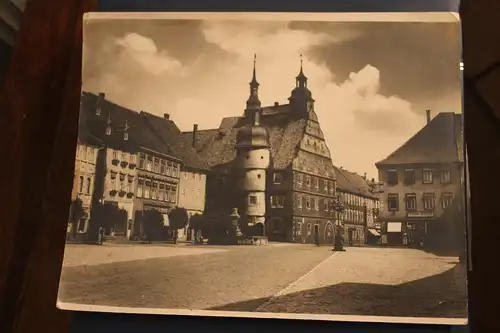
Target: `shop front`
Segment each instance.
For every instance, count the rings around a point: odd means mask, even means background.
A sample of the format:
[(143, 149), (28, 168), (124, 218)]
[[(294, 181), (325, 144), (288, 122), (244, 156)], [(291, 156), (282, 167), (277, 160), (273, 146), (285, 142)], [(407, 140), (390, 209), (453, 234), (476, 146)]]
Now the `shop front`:
[(434, 212), (408, 212), (407, 215), (406, 224), (407, 244), (412, 247), (420, 248), (424, 246), (425, 242), (429, 233), (429, 228), (432, 228), (432, 221), (434, 216)]

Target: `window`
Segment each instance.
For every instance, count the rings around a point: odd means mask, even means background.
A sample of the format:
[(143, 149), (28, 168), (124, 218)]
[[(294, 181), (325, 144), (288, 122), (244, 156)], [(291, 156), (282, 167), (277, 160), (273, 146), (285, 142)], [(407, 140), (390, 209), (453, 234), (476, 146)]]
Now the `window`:
[(176, 185), (172, 185), (171, 188), (171, 192), (170, 201), (172, 202), (176, 202), (177, 200), (177, 187)]
[(166, 174), (170, 176), (171, 174), (172, 176), (172, 164), (171, 162), (167, 162), (167, 170)]
[(307, 196), (306, 199), (306, 208), (309, 210), (311, 210), (311, 198)]
[(319, 211), (319, 198), (316, 198), (315, 201), (315, 210), (318, 211)]
[(443, 209), (445, 209), (449, 206), (451, 205), (453, 198), (453, 194), (451, 193), (443, 193), (441, 200), (441, 205)]
[(171, 193), (171, 186), (170, 184), (166, 184), (165, 187), (166, 191), (164, 201), (170, 202), (168, 201), (170, 201)]
[(311, 186), (311, 177), (307, 175), (306, 174), (305, 179), (306, 186), (310, 188)]
[(83, 193), (84, 185), (84, 176), (80, 176), (79, 178), (78, 187), (78, 191), (79, 193)]
[(121, 160), (124, 161), (128, 161), (127, 154), (126, 152), (122, 152), (121, 156)]
[(253, 195), (250, 195), (248, 198), (249, 204), (252, 205), (257, 205), (257, 196)]
[(404, 184), (407, 185), (411, 185), (415, 184), (415, 170), (411, 169), (406, 169), (404, 172)]
[(282, 184), (283, 180), (283, 175), (279, 173), (274, 173), (273, 176), (273, 183), (276, 184)]
[(312, 225), (309, 223), (307, 226), (307, 231), (308, 235), (310, 235), (312, 230)]
[(110, 175), (110, 189), (112, 190), (116, 190), (116, 173), (111, 172)]
[(131, 154), (130, 157), (130, 162), (131, 164), (135, 164), (136, 162), (136, 156), (135, 154)]
[(91, 162), (94, 162), (94, 148), (89, 147), (87, 150), (87, 160)]
[(85, 160), (87, 156), (87, 147), (83, 145), (81, 146), (80, 147), (80, 158), (81, 160)]
[(405, 200), (406, 206), (406, 210), (411, 211), (416, 210), (417, 206), (416, 194), (412, 193), (413, 194), (406, 194)]
[(319, 178), (314, 178), (314, 181), (315, 187), (318, 191), (320, 186), (319, 182)]
[(397, 170), (388, 170), (387, 175), (387, 183), (389, 186), (393, 186), (398, 184), (398, 177)]
[(174, 177), (178, 177), (179, 171), (179, 165), (177, 164), (173, 164), (172, 169), (172, 176)]
[(335, 190), (334, 182), (333, 181), (329, 181), (329, 188), (330, 194), (333, 194)]
[(87, 181), (85, 187), (87, 195), (88, 194), (90, 194), (91, 188), (91, 184), (92, 180), (89, 176), (87, 179)]
[(330, 181), (324, 180), (323, 179), (324, 188), (324, 192), (327, 193), (329, 192), (329, 186), (328, 188), (329, 182)]
[(114, 150), (112, 153), (112, 157), (115, 161), (116, 160), (118, 159), (118, 155), (117, 151)]
[(391, 211), (398, 211), (399, 209), (399, 198), (398, 194), (393, 193), (391, 194), (392, 193), (388, 194), (388, 210)]
[(442, 170), (440, 174), (440, 179), (442, 184), (446, 184), (451, 183), (451, 172), (446, 170)]
[(145, 159), (146, 159), (144, 154), (140, 154), (139, 157), (139, 167), (140, 169), (144, 169), (145, 167)]
[(328, 212), (329, 210), (329, 201), (326, 199), (324, 199), (324, 208), (325, 212)]
[(302, 224), (301, 222), (297, 222), (296, 233), (296, 235), (300, 235), (298, 236), (302, 235)]
[(296, 176), (297, 180), (297, 184), (300, 186), (302, 185), (303, 177), (302, 177), (303, 175), (299, 173), (297, 173)]
[(434, 193), (424, 193), (423, 197), (424, 207), (425, 210), (433, 210), (435, 207), (435, 197)]
[(278, 195), (276, 196), (272, 196), (270, 197), (271, 205), (272, 208), (283, 208), (284, 206), (285, 197), (282, 195)]
[(144, 186), (144, 179), (140, 179), (138, 180), (137, 197), (141, 198), (143, 196)]
[(161, 174), (165, 174), (166, 172), (166, 162), (165, 160), (161, 160), (160, 167), (160, 172)]
[(433, 174), (432, 170), (426, 169), (425, 168), (422, 172), (422, 182), (425, 184), (432, 184), (433, 182)]
[(151, 192), (151, 198), (154, 200), (158, 199), (157, 198), (158, 184), (155, 182), (152, 183)]
[(298, 209), (302, 209), (303, 203), (302, 204), (303, 198), (301, 195), (298, 195), (297, 198), (297, 207)]
[(310, 200), (311, 200), (310, 206), (311, 204), (311, 209), (314, 210), (316, 205), (316, 199), (313, 197), (312, 196)]
[(145, 183), (144, 194), (144, 198), (150, 198), (150, 191), (151, 183), (150, 181), (146, 181)]
[(160, 169), (160, 160), (157, 158), (155, 158), (154, 161), (154, 165), (153, 170), (155, 173), (159, 173)]
[(153, 167), (153, 159), (150, 155), (149, 157), (148, 155), (146, 165), (146, 170), (148, 171), (152, 171)]

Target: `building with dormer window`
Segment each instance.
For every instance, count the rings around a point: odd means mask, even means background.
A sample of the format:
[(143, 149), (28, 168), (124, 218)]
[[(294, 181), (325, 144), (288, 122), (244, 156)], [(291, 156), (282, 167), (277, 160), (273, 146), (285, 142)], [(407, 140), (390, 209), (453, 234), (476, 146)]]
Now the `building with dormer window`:
[(385, 159), (376, 163), (379, 173), (379, 179), (383, 184), (383, 192), (380, 197), (383, 208), (379, 217), (383, 222), (384, 242), (391, 244), (401, 244), (416, 245), (422, 242), (429, 246), (440, 247), (458, 247), (463, 240), (465, 227), (463, 203), (464, 179), (462, 115), (453, 113), (439, 113), (432, 119), (428, 109), (426, 125), (405, 143)]
[(255, 62), (249, 95), (243, 115), (221, 119), (220, 128), (185, 132), (185, 139), (191, 142), (198, 154), (212, 170), (207, 179), (207, 198), (206, 213), (216, 219), (230, 214), (233, 207), (238, 208), (241, 216), (242, 229), (251, 235), (266, 235), (272, 241), (282, 241), (306, 243), (313, 243), (317, 239), (321, 243), (333, 244), (335, 213), (332, 208), (336, 195), (335, 174), (330, 154), (314, 108), (314, 102), (301, 61), (300, 70), (287, 104), (274, 103), (270, 106), (262, 106), (258, 94), (258, 86)]

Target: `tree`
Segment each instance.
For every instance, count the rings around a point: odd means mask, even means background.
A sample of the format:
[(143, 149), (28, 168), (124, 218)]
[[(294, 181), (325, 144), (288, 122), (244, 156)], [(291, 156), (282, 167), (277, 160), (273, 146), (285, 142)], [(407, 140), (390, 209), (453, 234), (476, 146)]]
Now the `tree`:
[(191, 229), (196, 230), (200, 230), (206, 227), (205, 218), (203, 215), (199, 214), (194, 214), (189, 220), (189, 225)]
[(147, 210), (143, 212), (143, 227), (147, 238), (149, 242), (155, 240), (161, 236), (163, 229), (163, 215), (159, 211), (155, 210)]
[(184, 208), (180, 207), (176, 207), (170, 211), (168, 215), (169, 219), (169, 225), (172, 229), (177, 230), (185, 228), (187, 225), (189, 220), (189, 216), (187, 210)]

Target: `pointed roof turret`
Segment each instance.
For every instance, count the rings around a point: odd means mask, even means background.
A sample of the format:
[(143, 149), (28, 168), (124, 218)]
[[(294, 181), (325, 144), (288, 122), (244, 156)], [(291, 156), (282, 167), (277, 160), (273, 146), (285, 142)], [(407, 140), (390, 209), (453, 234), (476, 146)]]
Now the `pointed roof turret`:
[(303, 62), (302, 53), (300, 56), (300, 71), (297, 77), (296, 78), (296, 87), (305, 88), (307, 88), (307, 80), (308, 80), (303, 71)]
[(246, 103), (247, 105), (247, 109), (253, 109), (260, 108), (261, 104), (261, 103), (258, 96), (258, 89), (260, 84), (258, 82), (256, 76), (256, 54), (254, 54), (253, 73), (252, 79), (250, 83), (249, 82), (250, 90), (250, 94), (248, 99)]

